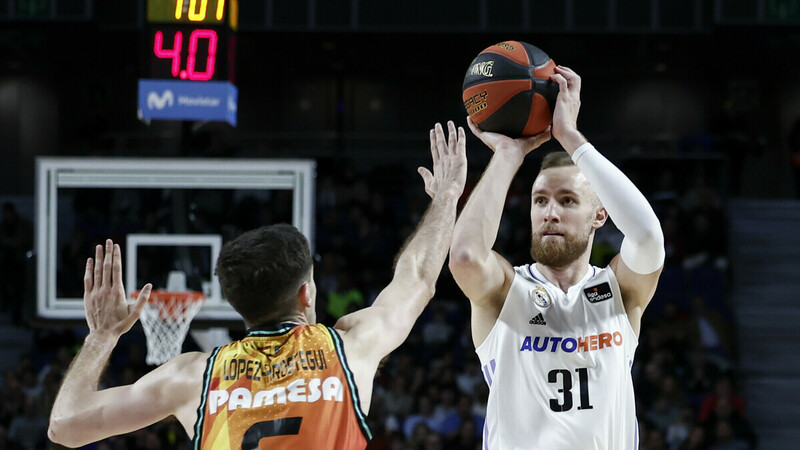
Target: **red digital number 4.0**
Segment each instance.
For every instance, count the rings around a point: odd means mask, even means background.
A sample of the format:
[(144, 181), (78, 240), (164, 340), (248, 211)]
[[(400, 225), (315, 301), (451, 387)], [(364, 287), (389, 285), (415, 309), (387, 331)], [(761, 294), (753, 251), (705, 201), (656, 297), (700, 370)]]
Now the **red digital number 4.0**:
[[(208, 29), (197, 29), (192, 32), (190, 36), (189, 47), (189, 54), (187, 62), (187, 78), (191, 80), (208, 80), (213, 77), (216, 57), (217, 45), (217, 35), (216, 31)], [(203, 73), (195, 71), (196, 63), (196, 56), (199, 39), (208, 39), (208, 54), (206, 62), (206, 69)]]
[(180, 57), (182, 43), (182, 33), (179, 31), (175, 33), (173, 45), (172, 49), (163, 49), (163, 34), (161, 31), (157, 31), (155, 35), (154, 44), (154, 52), (157, 57), (172, 59), (171, 74), (176, 77), (179, 75)]
[[(180, 70), (180, 66), (183, 37), (183, 33), (176, 30), (173, 40), (172, 48), (164, 48), (163, 41), (164, 39), (162, 31), (156, 31), (154, 41), (153, 52), (159, 58), (171, 59), (171, 73), (173, 77), (198, 81), (203, 81), (211, 79), (214, 75), (218, 39), (216, 31), (209, 29), (197, 29), (192, 31), (189, 37), (189, 49), (186, 66), (186, 70)], [(196, 71), (196, 64), (198, 44), (201, 39), (208, 39), (208, 48), (205, 67), (205, 71)]]

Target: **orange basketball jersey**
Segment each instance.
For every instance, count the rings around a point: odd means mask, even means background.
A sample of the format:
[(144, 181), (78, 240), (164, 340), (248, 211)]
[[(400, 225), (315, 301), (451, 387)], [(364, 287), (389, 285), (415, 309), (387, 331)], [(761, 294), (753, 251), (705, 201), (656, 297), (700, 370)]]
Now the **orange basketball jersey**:
[(336, 331), (321, 324), (307, 325), (285, 323), (278, 326), (251, 328), (245, 338), (215, 349), (209, 358), (204, 376), (203, 396), (198, 410), (193, 449), (200, 450), (303, 449), (364, 449), (372, 436), (361, 408), (357, 390), (343, 351), (342, 341)]

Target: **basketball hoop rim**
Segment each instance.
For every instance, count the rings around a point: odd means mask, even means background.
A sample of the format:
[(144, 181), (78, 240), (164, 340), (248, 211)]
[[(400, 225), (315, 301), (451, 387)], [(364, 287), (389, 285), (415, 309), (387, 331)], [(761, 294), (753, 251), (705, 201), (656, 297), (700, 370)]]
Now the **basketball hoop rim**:
[[(202, 292), (196, 291), (171, 291), (163, 289), (156, 289), (151, 291), (151, 294), (148, 300), (148, 303), (164, 303), (178, 300), (187, 301), (192, 303), (204, 300), (205, 296)], [(141, 291), (138, 290), (131, 293), (130, 296), (133, 300), (137, 299)]]
[[(202, 292), (194, 291), (171, 291), (163, 289), (152, 290), (147, 303), (149, 308), (156, 308), (159, 312), (159, 318), (162, 320), (183, 320), (188, 313), (188, 320), (191, 321), (197, 312), (195, 305), (200, 305), (205, 301), (205, 296)], [(131, 294), (132, 299), (137, 299), (141, 291), (136, 291)]]

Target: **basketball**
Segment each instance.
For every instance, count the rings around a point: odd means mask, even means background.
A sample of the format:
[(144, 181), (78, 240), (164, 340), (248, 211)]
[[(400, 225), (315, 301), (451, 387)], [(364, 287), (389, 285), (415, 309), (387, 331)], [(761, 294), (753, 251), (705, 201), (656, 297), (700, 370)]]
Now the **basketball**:
[(545, 130), (551, 123), (553, 110), (558, 92), (558, 84), (549, 79), (553, 73), (556, 65), (546, 53), (537, 47), (527, 43), (518, 41), (505, 41), (493, 45), (481, 51), (468, 67), (462, 87), (462, 99), (466, 110), (472, 120), (481, 130), (500, 133), (513, 138), (535, 135)]

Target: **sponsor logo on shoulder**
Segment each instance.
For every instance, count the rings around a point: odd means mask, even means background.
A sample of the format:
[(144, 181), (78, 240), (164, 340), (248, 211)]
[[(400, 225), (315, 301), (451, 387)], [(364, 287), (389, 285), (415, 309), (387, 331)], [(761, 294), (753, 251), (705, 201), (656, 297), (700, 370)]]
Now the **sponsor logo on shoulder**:
[(547, 291), (544, 287), (540, 286), (535, 286), (533, 290), (530, 292), (530, 296), (534, 303), (540, 307), (545, 308), (550, 306), (551, 300)]
[(605, 282), (595, 286), (584, 289), (584, 292), (587, 298), (590, 303), (596, 303), (604, 301), (610, 299), (613, 295), (609, 283)]

